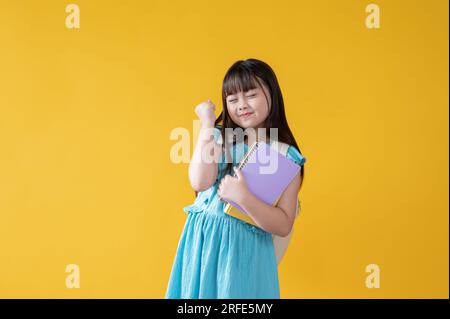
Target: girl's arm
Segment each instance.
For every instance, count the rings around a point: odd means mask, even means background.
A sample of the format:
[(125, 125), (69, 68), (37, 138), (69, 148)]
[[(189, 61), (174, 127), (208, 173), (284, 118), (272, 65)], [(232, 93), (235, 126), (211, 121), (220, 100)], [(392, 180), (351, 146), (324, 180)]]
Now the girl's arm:
[(291, 231), (295, 218), (298, 193), (300, 188), (301, 177), (299, 172), (283, 193), (278, 202), (276, 207), (271, 206), (261, 201), (250, 192), (246, 192), (246, 195), (238, 204), (248, 212), (257, 225), (266, 231), (281, 237), (287, 236)]
[(218, 163), (221, 153), (221, 147), (214, 139), (213, 133), (214, 127), (214, 113), (215, 105), (208, 100), (208, 101), (198, 105), (195, 110), (201, 121), (201, 127), (197, 142), (189, 167), (189, 178), (191, 185), (195, 191), (199, 192), (207, 189), (213, 185), (217, 177), (218, 171)]

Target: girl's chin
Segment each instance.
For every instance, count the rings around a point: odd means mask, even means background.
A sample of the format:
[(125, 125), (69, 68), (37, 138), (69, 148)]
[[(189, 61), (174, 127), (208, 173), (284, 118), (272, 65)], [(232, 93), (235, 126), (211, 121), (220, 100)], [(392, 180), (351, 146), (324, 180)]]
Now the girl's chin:
[(259, 123), (256, 118), (252, 117), (253, 118), (244, 119), (240, 119), (237, 121), (233, 121), (242, 128), (245, 129), (250, 128), (254, 128), (258, 127)]
[(256, 129), (261, 126), (262, 123), (261, 123), (255, 119), (250, 119), (252, 120), (242, 121), (241, 120), (240, 126), (243, 128), (252, 128)]
[(253, 123), (246, 122), (242, 123), (242, 121), (240, 125), (243, 129), (251, 128), (255, 128), (254, 127)]
[(240, 126), (244, 128), (249, 128), (254, 127), (257, 121), (255, 121), (255, 118), (249, 118), (247, 119), (240, 119)]

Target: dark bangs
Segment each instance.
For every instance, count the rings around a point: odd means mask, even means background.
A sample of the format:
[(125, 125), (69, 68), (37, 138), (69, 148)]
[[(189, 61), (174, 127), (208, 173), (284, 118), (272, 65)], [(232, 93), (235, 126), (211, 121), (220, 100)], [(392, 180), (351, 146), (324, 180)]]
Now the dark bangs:
[(259, 82), (256, 78), (256, 75), (252, 73), (249, 69), (245, 68), (238, 64), (236, 67), (229, 70), (225, 77), (223, 81), (222, 90), (222, 97), (225, 98), (230, 95), (232, 95), (242, 91), (242, 92), (246, 92), (250, 90), (255, 89), (259, 87)]

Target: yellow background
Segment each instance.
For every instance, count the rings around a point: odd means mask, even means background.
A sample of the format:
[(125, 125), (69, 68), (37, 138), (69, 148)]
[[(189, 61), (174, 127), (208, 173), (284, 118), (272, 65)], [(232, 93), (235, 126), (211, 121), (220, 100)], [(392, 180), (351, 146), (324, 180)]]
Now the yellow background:
[[(303, 210), (295, 225), (295, 235), (279, 269), (282, 298), (448, 298), (448, 1), (377, 1), (381, 10), (381, 29), (365, 28), (367, 1), (99, 1), (75, 0), (81, 11), (81, 29), (66, 29), (65, 22), (67, 1), (0, 1), (0, 298), (44, 298), (163, 298), (179, 238), (187, 215), (181, 209), (195, 200), (188, 181), (187, 164), (173, 164), (168, 157), (174, 143), (168, 136), (176, 126), (191, 129), (195, 105), (211, 97), (220, 112), (221, 81), (228, 67), (236, 60), (253, 57), (266, 61), (274, 68), (283, 91), (288, 121), (307, 161), (301, 197)], [(65, 266), (74, 263), (81, 267), (81, 289), (65, 288)], [(380, 289), (367, 289), (365, 267), (373, 262), (381, 268)]]

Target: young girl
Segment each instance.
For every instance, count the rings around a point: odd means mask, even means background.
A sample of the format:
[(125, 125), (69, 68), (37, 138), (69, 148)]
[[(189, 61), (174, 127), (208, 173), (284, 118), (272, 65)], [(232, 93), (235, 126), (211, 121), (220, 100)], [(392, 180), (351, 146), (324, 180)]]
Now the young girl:
[[(277, 264), (272, 234), (283, 237), (290, 233), (295, 219), (297, 198), (303, 178), (303, 165), (306, 160), (302, 155), (286, 120), (283, 99), (277, 79), (271, 67), (264, 62), (254, 59), (235, 62), (227, 72), (223, 81), (222, 91), (223, 111), (216, 120), (214, 116), (215, 105), (209, 100), (197, 106), (195, 110), (201, 121), (200, 135), (189, 168), (189, 180), (197, 195), (195, 202), (183, 208), (188, 216), (179, 242), (166, 293), (166, 298), (280, 298)], [(275, 207), (266, 204), (250, 193), (240, 170), (235, 169), (249, 147), (249, 138), (233, 142), (229, 150), (225, 141), (226, 128), (256, 129), (266, 128), (266, 136), (256, 136), (257, 140), (264, 140), (269, 137), (270, 128), (278, 128), (278, 141), (288, 144), (287, 157), (301, 166), (300, 173), (296, 176), (283, 193)], [(259, 227), (253, 225), (226, 214), (223, 210), (226, 203), (222, 199), (229, 199), (245, 209)], [(202, 157), (209, 145), (214, 160), (206, 161)], [(209, 134), (213, 128), (215, 135)]]

